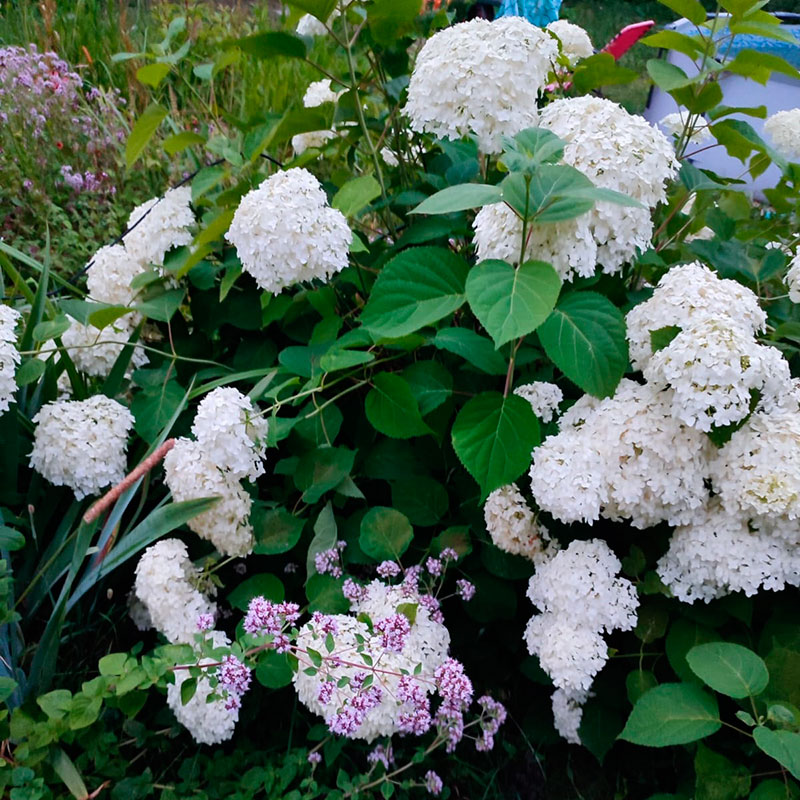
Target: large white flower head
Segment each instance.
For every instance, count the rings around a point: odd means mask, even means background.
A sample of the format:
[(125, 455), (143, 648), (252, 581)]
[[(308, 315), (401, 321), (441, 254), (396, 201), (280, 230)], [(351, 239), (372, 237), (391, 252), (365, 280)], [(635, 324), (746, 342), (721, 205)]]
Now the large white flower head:
[(248, 477), (252, 482), (264, 472), (263, 460), (265, 456), (268, 420), (261, 416), (257, 416), (251, 400), (233, 387), (220, 387), (209, 393), (199, 404), (192, 427), (192, 431), (205, 454), (211, 461), (237, 479)]
[(137, 291), (131, 288), (131, 281), (144, 270), (142, 263), (131, 255), (123, 245), (109, 245), (101, 248), (95, 253), (87, 270), (87, 287), (92, 300), (113, 305), (127, 306), (132, 303)]
[(520, 396), (531, 404), (534, 414), (546, 423), (552, 421), (556, 414), (559, 406), (563, 399), (563, 391), (555, 384), (544, 381), (537, 381), (532, 383), (519, 386), (514, 390), (514, 394)]
[(776, 150), (787, 159), (794, 161), (800, 160), (800, 107), (788, 110), (779, 111), (768, 118), (764, 125), (764, 131), (771, 139)]
[(643, 370), (644, 377), (656, 387), (670, 387), (674, 392), (672, 415), (685, 424), (707, 432), (714, 426), (723, 426), (742, 420), (750, 413), (752, 392), (758, 392), (769, 403), (775, 403), (791, 384), (789, 367), (779, 350), (770, 346), (761, 345), (740, 327), (731, 326), (728, 317), (719, 320), (707, 319), (684, 329), (666, 346), (652, 355)]
[(716, 498), (705, 508), (699, 511), (693, 523), (675, 528), (667, 553), (658, 561), (657, 572), (663, 582), (681, 602), (692, 603), (699, 599), (706, 602), (740, 590), (750, 597), (761, 589), (780, 591), (786, 584), (800, 586), (800, 560), (796, 526), (794, 540), (775, 535), (768, 525), (749, 525), (747, 518), (740, 513), (729, 513)]
[(546, 29), (558, 37), (561, 47), (561, 52), (567, 59), (571, 67), (575, 66), (579, 61), (594, 54), (594, 47), (587, 31), (580, 26), (563, 19), (559, 19), (547, 24)]
[(336, 136), (336, 132), (332, 130), (320, 130), (301, 133), (294, 135), (291, 140), (291, 144), (296, 155), (300, 155), (308, 149), (315, 148), (319, 149), (325, 146), (325, 144)]
[[(333, 627), (334, 649), (331, 656), (340, 656), (338, 661), (327, 659), (315, 674), (309, 676), (302, 668), (295, 673), (293, 680), (299, 699), (312, 711), (322, 716), (330, 725), (337, 713), (357, 696), (362, 681), (367, 672), (373, 675), (373, 685), (379, 694), (379, 699), (367, 712), (360, 724), (345, 735), (370, 741), (379, 736), (389, 736), (401, 729), (401, 717), (404, 707), (400, 686), (404, 675), (411, 676), (419, 669), (413, 682), (425, 696), (434, 690), (433, 672), (446, 661), (450, 635), (444, 626), (431, 619), (427, 608), (421, 604), (416, 608), (416, 617), (399, 651), (387, 648), (377, 627), (381, 620), (396, 614), (398, 606), (414, 601), (398, 587), (388, 587), (376, 581), (367, 588), (365, 597), (354, 606), (354, 611), (367, 614), (373, 623), (372, 629), (363, 621), (348, 615), (334, 615), (327, 617), (324, 625), (312, 620), (301, 628), (297, 643), (300, 653), (309, 648), (325, 654), (326, 631)], [(362, 666), (362, 653), (380, 668), (370, 671)]]
[(5, 412), (13, 401), (17, 388), (15, 377), (16, 368), (21, 361), (21, 357), (16, 347), (16, 326), (21, 317), (19, 312), (7, 305), (0, 305), (0, 414)]
[[(230, 739), (233, 735), (239, 714), (239, 707), (226, 708), (226, 699), (220, 698), (208, 702), (208, 698), (214, 691), (206, 675), (200, 677), (194, 694), (187, 704), (183, 704), (181, 697), (181, 686), (190, 676), (189, 669), (178, 669), (173, 670), (175, 681), (167, 686), (167, 703), (177, 719), (190, 733), (197, 743), (210, 745), (217, 744)], [(231, 644), (223, 633), (214, 631), (212, 635), (215, 648)], [(197, 663), (201, 666), (208, 666), (215, 663), (213, 659), (200, 659)]]
[(634, 627), (639, 602), (635, 587), (627, 579), (617, 576), (622, 564), (605, 542), (599, 539), (575, 541), (548, 560), (537, 566), (536, 571), (530, 579), (527, 594), (529, 598), (542, 612), (570, 620), (570, 624), (598, 631), (629, 630)]
[(173, 248), (190, 244), (193, 238), (190, 229), (195, 223), (194, 215), (190, 207), (191, 189), (188, 185), (168, 190), (162, 198), (152, 198), (134, 209), (130, 216), (127, 227), (130, 229), (124, 239), (126, 250), (131, 257), (143, 264), (163, 265), (166, 253)]
[[(608, 273), (615, 273), (640, 250), (649, 246), (652, 233), (651, 208), (666, 198), (666, 183), (677, 171), (675, 152), (666, 137), (641, 117), (629, 114), (617, 104), (601, 98), (581, 97), (558, 100), (543, 108), (539, 125), (550, 130), (565, 141), (564, 161), (582, 172), (598, 186), (624, 193), (641, 203), (645, 207), (628, 207), (599, 201), (592, 210), (574, 219), (531, 226), (525, 253), (525, 259), (540, 259), (552, 264), (564, 280), (593, 275), (598, 264)], [(521, 248), (522, 225), (518, 216), (505, 204), (499, 203), (481, 208), (474, 221), (475, 239), (479, 259), (499, 258), (517, 264)]]
[(225, 237), (235, 246), (244, 270), (252, 274), (260, 288), (276, 294), (288, 286), (317, 278), (324, 281), (347, 266), (349, 247), (352, 235), (345, 218), (339, 211), (330, 207), (321, 184), (310, 172), (301, 168), (293, 168), (273, 175), (243, 197)]
[(788, 289), (789, 299), (794, 303), (800, 303), (800, 247), (791, 261), (785, 277), (784, 281)]
[(181, 438), (167, 454), (164, 460), (165, 480), (176, 502), (215, 496), (220, 499), (207, 511), (194, 517), (187, 522), (188, 527), (202, 538), (209, 540), (223, 556), (245, 556), (253, 550), (253, 530), (249, 521), (252, 499), (233, 476), (218, 466), (199, 442)]
[[(327, 29), (323, 23), (311, 14), (305, 14), (300, 19), (296, 27), (296, 33), (302, 36), (307, 36), (311, 37), (323, 35), (327, 33)], [(329, 26), (341, 13), (340, 9), (336, 6), (326, 22)]]
[(502, 135), (512, 136), (536, 124), (538, 118), (537, 99), (558, 54), (558, 44), (553, 38), (521, 17), (507, 16), (491, 22), (477, 18), (437, 32), (426, 42), (417, 57), (408, 88), (408, 100), (404, 110), (410, 119), (412, 129), (442, 138), (457, 139), (474, 132), (482, 150), (487, 153), (500, 152)]
[(733, 280), (719, 278), (716, 273), (698, 262), (673, 267), (660, 279), (652, 296), (646, 301), (635, 306), (626, 316), (626, 322), (631, 361), (637, 369), (643, 369), (652, 355), (651, 332), (672, 326), (684, 328), (706, 320), (725, 320), (732, 327), (736, 327), (751, 335), (765, 328), (766, 315), (752, 291)]
[(537, 563), (551, 555), (556, 549), (555, 544), (551, 542), (547, 529), (539, 523), (515, 484), (510, 484), (494, 491), (488, 496), (484, 506), (484, 516), (486, 527), (496, 547), (506, 552), (523, 556)]
[[(107, 377), (128, 341), (137, 323), (133, 315), (126, 314), (101, 330), (92, 325), (86, 326), (74, 320), (70, 327), (62, 336), (62, 343), (77, 369), (87, 375), (95, 377)], [(147, 352), (135, 345), (131, 358), (128, 373), (148, 363)]]
[(613, 397), (600, 401), (579, 401), (561, 419), (561, 431), (534, 450), (530, 474), (535, 499), (540, 506), (564, 522), (584, 521), (590, 523), (602, 516), (611, 519), (630, 519), (635, 527), (646, 528), (663, 521), (677, 524), (691, 518), (695, 510), (705, 502), (707, 494), (704, 482), (708, 472), (707, 458), (711, 447), (703, 433), (683, 425), (673, 417), (673, 393), (659, 391), (654, 387), (623, 379)]
[(608, 660), (608, 648), (600, 632), (589, 627), (574, 624), (568, 617), (553, 613), (543, 613), (531, 618), (526, 628), (524, 636), (530, 653), (538, 657), (541, 667), (551, 678), (555, 686), (570, 693), (587, 692), (591, 686), (594, 678)]
[(33, 418), (35, 425), (33, 449), (30, 455), (30, 465), (52, 484), (69, 486), (79, 500), (123, 479), (126, 468), (126, 450), (128, 434), (134, 423), (134, 418), (128, 409), (104, 395), (96, 395), (85, 400), (77, 401), (58, 400), (44, 405)]
[(746, 517), (763, 516), (772, 518), (783, 517), (792, 520), (800, 519), (800, 412), (794, 410), (769, 413), (754, 413), (720, 450), (711, 465), (711, 476), (714, 488), (719, 495), (726, 509), (733, 513), (738, 512)]
[[(171, 538), (162, 540), (146, 549), (136, 566), (135, 595), (146, 610), (150, 623), (172, 643), (194, 643), (194, 635), (198, 632), (197, 621), (200, 614), (216, 614), (216, 605), (196, 587), (200, 573), (190, 559), (186, 545), (178, 539)], [(140, 614), (140, 618), (144, 621), (144, 616)]]
[[(692, 116), (685, 110), (668, 114), (659, 121), (659, 126), (669, 135), (676, 140), (683, 136), (688, 127), (688, 134), (687, 143), (693, 145), (699, 145), (713, 138), (707, 122), (702, 117)], [(691, 127), (688, 126), (691, 121)]]

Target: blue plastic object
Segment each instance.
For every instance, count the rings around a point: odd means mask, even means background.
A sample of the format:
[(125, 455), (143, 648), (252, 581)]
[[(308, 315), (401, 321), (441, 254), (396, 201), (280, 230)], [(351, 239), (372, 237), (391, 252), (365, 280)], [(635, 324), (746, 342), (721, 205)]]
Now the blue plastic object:
[(562, 0), (502, 0), (500, 7), (496, 14), (496, 18), (503, 16), (519, 16), (523, 17), (536, 26), (543, 27), (558, 19)]

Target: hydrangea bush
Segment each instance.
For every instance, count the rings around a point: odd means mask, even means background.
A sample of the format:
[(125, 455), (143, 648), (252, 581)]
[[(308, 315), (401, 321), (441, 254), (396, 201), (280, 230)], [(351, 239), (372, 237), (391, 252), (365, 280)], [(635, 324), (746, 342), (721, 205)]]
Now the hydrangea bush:
[[(654, 57), (647, 71), (682, 109), (656, 127), (601, 96), (598, 90), (632, 77), (569, 22), (538, 29), (520, 17), (457, 22), (451, 12), (380, 0), (370, 4), (302, 0), (289, 31), (269, 31), (220, 44), (217, 63), (197, 65), (198, 79), (248, 59), (311, 58), (321, 38), (337, 53), (341, 69), (297, 89), (294, 107), (236, 113), (218, 96), (212, 136), (183, 130), (162, 141), (187, 175), (182, 183), (134, 209), (119, 243), (98, 242), (83, 287), (52, 287), (44, 261), (33, 293), (12, 264), (0, 322), (0, 431), (5, 480), (0, 488), (2, 755), (0, 781), (13, 798), (114, 796), (327, 798), (432, 796), (790, 798), (800, 793), (799, 630), (795, 608), (800, 577), (800, 398), (798, 376), (796, 114), (770, 117), (762, 138), (743, 117), (767, 111), (726, 107), (719, 77), (731, 37), (747, 33), (787, 38), (759, 2), (726, 2), (724, 23), (693, 0), (665, 2), (695, 24), (694, 36), (658, 31), (645, 44), (691, 54), (699, 69), (692, 77)], [(154, 59), (145, 74), (154, 96), (126, 141), (132, 167), (176, 109), (165, 88), (171, 63)], [(775, 164), (779, 176), (759, 202), (738, 179), (701, 171), (690, 160), (697, 146), (721, 147), (742, 162), (742, 176), (756, 177)], [(773, 70), (800, 80), (794, 66), (744, 49), (724, 68), (764, 84)]]

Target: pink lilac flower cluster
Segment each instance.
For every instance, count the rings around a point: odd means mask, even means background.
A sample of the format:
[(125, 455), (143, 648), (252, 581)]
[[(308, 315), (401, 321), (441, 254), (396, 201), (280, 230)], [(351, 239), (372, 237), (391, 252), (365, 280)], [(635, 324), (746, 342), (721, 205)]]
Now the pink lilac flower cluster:
[(226, 698), (225, 707), (231, 711), (238, 710), (241, 706), (241, 697), (246, 693), (250, 686), (252, 677), (250, 668), (230, 653), (222, 658), (222, 662), (217, 671), (218, 686), (225, 692)]
[(198, 615), (196, 623), (197, 630), (201, 632), (212, 630), (215, 622), (213, 613), (203, 613)]
[(344, 597), (352, 603), (358, 602), (362, 600), (366, 597), (367, 593), (366, 587), (347, 577), (343, 583), (342, 590)]
[(335, 578), (341, 577), (343, 573), (341, 562), (341, 553), (346, 546), (346, 542), (338, 541), (336, 546), (327, 550), (317, 553), (314, 558), (315, 568), (318, 573), (322, 575), (328, 574)]
[(373, 765), (382, 764), (387, 772), (394, 761), (394, 756), (391, 744), (384, 745), (378, 744), (367, 756), (368, 762)]
[(385, 580), (395, 577), (402, 571), (400, 566), (394, 561), (387, 560), (380, 563), (376, 569), (378, 575)]
[(350, 681), (350, 686), (355, 690), (355, 694), (343, 703), (340, 707), (327, 721), (330, 733), (346, 736), (351, 736), (356, 733), (364, 721), (369, 711), (379, 705), (383, 697), (383, 690), (379, 687), (371, 684), (366, 673), (358, 672)]
[(243, 625), (246, 633), (257, 635), (269, 635), (273, 637), (271, 644), (279, 653), (289, 652), (292, 642), (284, 631), (285, 628), (292, 625), (299, 619), (300, 613), (298, 604), (288, 602), (274, 603), (259, 595), (250, 601)]
[(429, 770), (425, 776), (425, 787), (431, 795), (438, 796), (441, 792), (443, 788), (443, 782), (436, 772)]
[(315, 751), (309, 753), (307, 757), (308, 763), (314, 766), (318, 765), (322, 761), (322, 757), (320, 753)]
[(456, 593), (466, 602), (472, 600), (476, 591), (474, 584), (465, 579), (459, 579), (456, 583)]
[(422, 735), (427, 732), (431, 725), (430, 701), (426, 691), (422, 687), (419, 682), (414, 676), (407, 675), (400, 678), (397, 690), (397, 699), (403, 704), (398, 717), (398, 728), (400, 732), (415, 735)]
[(482, 708), (480, 720), (481, 735), (476, 741), (476, 749), (479, 751), (488, 751), (492, 749), (494, 745), (494, 737), (506, 719), (507, 713), (504, 705), (487, 695), (478, 699), (478, 703)]
[(381, 635), (381, 643), (382, 647), (391, 652), (401, 653), (405, 645), (406, 639), (411, 630), (411, 624), (405, 615), (399, 613), (395, 613), (378, 621), (374, 627)]
[(472, 702), (473, 692), (472, 683), (464, 671), (463, 665), (454, 659), (450, 658), (434, 671), (434, 678), (437, 689), (442, 699), (436, 718), (437, 730), (447, 738), (446, 751), (449, 753), (454, 751), (458, 743), (462, 739), (464, 730), (463, 713)]

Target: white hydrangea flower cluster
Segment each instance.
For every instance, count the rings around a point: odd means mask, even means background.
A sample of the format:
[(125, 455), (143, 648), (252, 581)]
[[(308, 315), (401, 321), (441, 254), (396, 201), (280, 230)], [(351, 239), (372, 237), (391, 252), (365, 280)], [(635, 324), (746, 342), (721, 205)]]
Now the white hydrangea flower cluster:
[(7, 305), (0, 305), (0, 414), (4, 413), (13, 401), (17, 388), (15, 377), (16, 368), (21, 361), (21, 357), (16, 347), (16, 327), (22, 316), (19, 312)]
[[(209, 702), (208, 697), (214, 692), (208, 679), (204, 674), (199, 680), (194, 694), (187, 704), (183, 704), (181, 697), (181, 684), (190, 677), (189, 669), (178, 668), (174, 670), (175, 681), (167, 686), (167, 703), (177, 719), (190, 733), (198, 744), (214, 745), (229, 740), (233, 735), (239, 714), (238, 706), (226, 707), (226, 699), (218, 698)], [(211, 634), (213, 647), (226, 647), (230, 645), (230, 641), (224, 633), (214, 630)], [(200, 666), (208, 666), (215, 663), (212, 659), (201, 659), (196, 663)]]
[(477, 18), (437, 32), (425, 43), (417, 57), (408, 88), (408, 99), (404, 111), (409, 117), (412, 130), (429, 133), (441, 138), (457, 139), (472, 133), (476, 135), (481, 149), (488, 154), (500, 152), (502, 135), (512, 136), (524, 129), (536, 125), (538, 117), (537, 99), (546, 82), (558, 53), (557, 40), (521, 17), (506, 16), (491, 22)]
[(246, 477), (252, 482), (264, 473), (263, 461), (265, 457), (268, 422), (266, 418), (257, 415), (250, 399), (233, 387), (220, 387), (209, 393), (199, 404), (192, 426), (192, 432), (207, 457), (217, 465), (224, 465), (224, 469), (236, 480)]
[(529, 402), (535, 415), (545, 423), (552, 421), (556, 415), (559, 406), (563, 399), (563, 391), (555, 384), (544, 381), (537, 381), (532, 383), (519, 386), (514, 390), (514, 394), (521, 397)]
[[(326, 618), (335, 625), (335, 652), (349, 654), (336, 666), (326, 663), (326, 668), (312, 675), (307, 675), (301, 667), (295, 674), (293, 680), (299, 699), (310, 710), (328, 720), (339, 706), (352, 700), (357, 691), (350, 684), (339, 686), (345, 677), (358, 687), (357, 675), (364, 673), (359, 648), (372, 657), (380, 669), (370, 673), (374, 675), (373, 685), (381, 690), (381, 701), (368, 711), (363, 721), (352, 736), (369, 742), (379, 736), (390, 736), (398, 731), (400, 703), (397, 690), (403, 674), (412, 675), (421, 664), (414, 683), (428, 695), (435, 690), (434, 671), (447, 660), (450, 641), (449, 632), (444, 625), (432, 619), (428, 607), (418, 602), (415, 619), (399, 652), (388, 649), (381, 644), (381, 635), (354, 615), (367, 614), (373, 623), (397, 613), (397, 608), (404, 604), (417, 603), (420, 598), (402, 586), (390, 586), (376, 580), (366, 586), (362, 597), (351, 603), (352, 615), (339, 614)], [(318, 628), (312, 620), (301, 628), (297, 641), (298, 650), (312, 649), (324, 653), (326, 633)], [(325, 695), (324, 684), (335, 686), (332, 700)]]
[[(583, 172), (596, 186), (621, 192), (640, 202), (643, 207), (630, 207), (599, 201), (592, 210), (573, 219), (552, 223), (533, 225), (524, 256), (525, 258), (550, 262), (564, 280), (571, 281), (575, 276), (588, 277), (594, 274), (598, 264), (609, 274), (615, 273), (640, 250), (649, 246), (653, 229), (651, 209), (666, 198), (666, 183), (676, 174), (678, 165), (673, 148), (666, 136), (640, 116), (630, 114), (614, 102), (601, 98), (587, 96), (557, 100), (542, 109), (539, 125), (551, 131), (565, 141), (564, 162)], [(474, 220), (475, 240), (479, 260), (500, 259), (516, 264), (520, 258), (522, 222), (508, 205), (498, 203), (482, 207)]]
[(537, 656), (543, 669), (552, 679), (557, 691), (552, 698), (557, 728), (568, 741), (579, 742), (577, 730), (580, 723), (580, 708), (586, 700), (594, 678), (608, 660), (607, 647), (602, 635), (617, 630), (630, 630), (635, 626), (638, 597), (632, 582), (617, 576), (622, 564), (604, 541), (595, 539), (587, 541), (575, 541), (548, 560), (538, 565), (529, 583), (528, 596), (541, 613), (534, 615), (526, 627), (525, 637), (529, 652)]
[(117, 244), (101, 247), (93, 256), (87, 271), (87, 286), (90, 298), (94, 301), (113, 305), (128, 306), (134, 301), (137, 292), (131, 288), (131, 281), (145, 270), (143, 263), (132, 256), (130, 251), (123, 245)]
[(591, 524), (602, 516), (611, 520), (630, 519), (634, 527), (645, 528), (664, 521), (674, 524), (685, 523), (706, 500), (708, 493), (704, 482), (708, 472), (708, 456), (711, 445), (701, 432), (684, 425), (673, 417), (673, 394), (655, 387), (623, 379), (614, 396), (600, 401), (586, 395), (561, 417), (559, 433), (546, 439), (534, 452), (530, 473), (534, 497), (540, 507), (564, 522), (582, 521)]
[(514, 483), (493, 491), (488, 497), (484, 505), (484, 516), (486, 527), (495, 546), (506, 552), (522, 556), (538, 563), (550, 557), (557, 548), (557, 543), (551, 540), (547, 529), (538, 523), (533, 512)]
[(194, 643), (194, 635), (198, 632), (197, 619), (201, 614), (216, 614), (216, 606), (210, 599), (196, 588), (199, 572), (190, 559), (186, 545), (178, 539), (172, 538), (159, 541), (145, 550), (137, 565), (134, 588), (135, 596), (144, 608), (146, 616), (140, 611), (136, 613), (140, 624), (150, 623), (145, 627), (154, 627), (166, 637), (170, 643)]
[(787, 159), (794, 161), (800, 160), (800, 108), (780, 111), (770, 116), (764, 124), (764, 131), (771, 139), (776, 150)]
[(692, 118), (686, 110), (682, 110), (665, 115), (659, 122), (659, 126), (670, 136), (677, 140), (682, 137), (691, 119), (692, 125), (688, 135), (688, 143), (692, 145), (699, 145), (713, 138), (707, 122), (701, 117)]
[(273, 174), (244, 197), (236, 211), (226, 237), (236, 248), (244, 270), (252, 274), (260, 288), (276, 294), (292, 284), (315, 279), (327, 280), (346, 266), (352, 234), (342, 213), (328, 205), (326, 194), (318, 180), (304, 168), (294, 168)]
[(164, 458), (165, 480), (176, 502), (214, 496), (220, 498), (212, 508), (188, 521), (187, 526), (202, 538), (211, 542), (220, 553), (226, 556), (242, 556), (251, 553), (253, 544), (253, 530), (249, 520), (252, 498), (239, 482), (246, 477), (253, 481), (265, 471), (262, 462), (265, 456), (268, 421), (259, 416), (251, 400), (232, 387), (220, 387), (209, 393), (199, 404), (192, 428), (196, 440), (180, 438)]
[[(338, 93), (332, 90), (330, 78), (311, 83), (303, 98), (303, 105), (307, 108), (314, 108), (328, 102), (336, 103), (338, 99)], [(328, 141), (336, 136), (336, 131), (330, 129), (300, 133), (292, 137), (291, 144), (297, 156), (309, 149), (323, 147)]]
[(594, 54), (594, 47), (587, 31), (580, 26), (563, 19), (559, 19), (547, 24), (546, 29), (557, 36), (561, 46), (561, 53), (569, 62), (570, 67), (573, 67), (581, 60)]
[[(649, 382), (660, 388), (668, 387), (674, 391), (672, 414), (683, 423), (703, 431), (742, 420), (750, 413), (752, 391), (760, 392), (764, 407), (777, 405), (791, 382), (788, 364), (777, 349), (759, 344), (754, 337), (757, 332), (764, 329), (766, 317), (753, 292), (735, 281), (719, 279), (710, 269), (697, 263), (674, 267), (659, 282), (651, 298), (630, 311), (626, 319), (631, 360)], [(650, 336), (653, 332), (674, 326), (676, 334), (667, 345), (654, 352)]]
[(45, 404), (32, 419), (35, 425), (33, 449), (30, 455), (30, 465), (52, 484), (69, 486), (79, 500), (121, 480), (126, 472), (126, 450), (128, 434), (135, 420), (129, 410), (117, 402), (103, 395), (97, 395), (81, 401), (58, 400)]
[[(62, 342), (77, 369), (89, 376), (108, 377), (122, 350), (127, 344), (135, 326), (133, 315), (126, 315), (101, 330), (92, 325), (83, 325), (75, 320), (62, 336)], [(137, 347), (132, 352), (128, 373), (148, 363), (148, 358), (145, 352)]]
[(182, 186), (167, 191), (163, 197), (151, 199), (136, 207), (130, 216), (127, 227), (131, 229), (125, 236), (125, 248), (128, 254), (143, 265), (153, 264), (159, 267), (163, 266), (165, 254), (175, 247), (189, 245), (193, 238), (190, 229), (196, 220), (190, 206), (191, 198), (191, 186)]
[(691, 523), (675, 529), (667, 552), (658, 562), (657, 573), (678, 600), (689, 603), (699, 600), (706, 602), (740, 590), (750, 597), (761, 589), (780, 591), (787, 585), (800, 586), (800, 530), (796, 524), (790, 527), (794, 537), (762, 520), (754, 525), (746, 516), (728, 511), (716, 497), (708, 506), (700, 511)]
[(800, 303), (800, 247), (791, 261), (785, 277), (784, 281), (788, 289), (789, 299), (794, 303)]
[[(325, 25), (319, 20), (311, 14), (305, 14), (299, 20), (295, 30), (298, 35), (313, 37), (323, 35), (327, 33)], [(327, 21), (328, 25), (342, 13), (338, 7), (333, 10)]]

